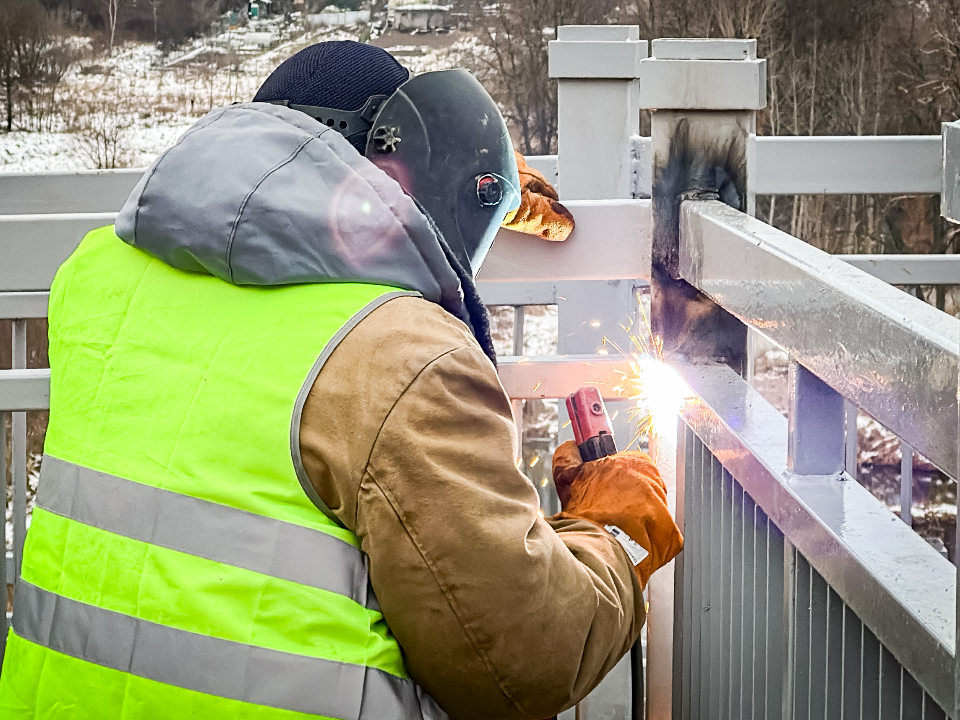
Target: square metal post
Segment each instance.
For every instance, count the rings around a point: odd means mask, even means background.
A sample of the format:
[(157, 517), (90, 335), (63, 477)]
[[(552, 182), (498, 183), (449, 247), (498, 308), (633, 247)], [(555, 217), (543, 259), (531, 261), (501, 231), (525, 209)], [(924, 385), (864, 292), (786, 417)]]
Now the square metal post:
[(845, 404), (846, 409), (845, 432), (845, 469), (847, 473), (852, 479), (856, 480), (858, 476), (858, 447), (859, 434), (857, 422), (858, 420), (859, 410), (857, 406), (848, 401)]
[(795, 361), (790, 361), (789, 377), (790, 404), (788, 418), (789, 432), (788, 465), (793, 472), (799, 475), (830, 475), (844, 470), (846, 459), (845, 429), (846, 413), (844, 398), (815, 375)]
[(559, 193), (562, 200), (578, 200), (630, 198), (633, 190), (632, 139), (639, 134), (640, 89), (637, 80), (640, 62), (648, 56), (648, 41), (639, 39), (639, 26), (561, 26), (558, 30), (558, 39), (549, 43), (549, 76), (558, 79), (558, 149)]
[(654, 333), (663, 340), (664, 353), (696, 361), (719, 361), (746, 372), (746, 326), (696, 290), (679, 275), (680, 246), (679, 213), (683, 199), (717, 198), (741, 210), (748, 210), (749, 189), (747, 148), (749, 136), (755, 132), (757, 110), (765, 106), (765, 61), (756, 59), (756, 40), (654, 40), (651, 57), (641, 63), (640, 79), (642, 106), (652, 110), (653, 179), (652, 324)]
[(946, 218), (956, 223), (960, 223), (960, 120), (954, 122), (942, 124), (942, 159), (943, 157), (941, 200), (941, 214)]

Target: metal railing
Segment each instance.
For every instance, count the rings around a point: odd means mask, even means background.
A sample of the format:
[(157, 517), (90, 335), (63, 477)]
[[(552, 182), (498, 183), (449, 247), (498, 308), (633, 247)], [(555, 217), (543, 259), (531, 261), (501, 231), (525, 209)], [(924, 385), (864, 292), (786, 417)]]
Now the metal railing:
[[(682, 277), (731, 313), (787, 350), (794, 362), (790, 421), (781, 416), (741, 378), (727, 368), (693, 365), (679, 368), (695, 394), (683, 411), (675, 468), (670, 437), (663, 439), (658, 460), (665, 477), (677, 476), (676, 505), (688, 542), (674, 569), (655, 574), (650, 592), (648, 713), (651, 718), (764, 717), (944, 717), (944, 708), (956, 717), (956, 570), (861, 487), (839, 473), (804, 470), (826, 459), (840, 471), (849, 464), (851, 403), (863, 408), (954, 477), (957, 469), (956, 320), (880, 282), (920, 284), (960, 283), (960, 257), (882, 256), (832, 258), (758, 221), (716, 203), (687, 202), (681, 216)], [(578, 221), (571, 240), (556, 245), (502, 231), (477, 282), (485, 303), (516, 306), (554, 304), (558, 306), (558, 357), (501, 359), (500, 376), (511, 399), (561, 398), (587, 381), (601, 387), (613, 413), (626, 393), (614, 390), (631, 367), (608, 348), (627, 347), (641, 320), (636, 294), (650, 283), (652, 217), (650, 200), (654, 139), (639, 138), (632, 119), (603, 134), (590, 129), (591, 119), (630, 115), (637, 103), (636, 71), (612, 63), (598, 69), (587, 65), (560, 75), (560, 154), (530, 160), (559, 184), (561, 196)], [(57, 269), (88, 230), (110, 223), (141, 171), (94, 172), (0, 177), (0, 319), (14, 319), (14, 370), (0, 370), (0, 414), (13, 413), (14, 554), (5, 566), (9, 584), (17, 571), (26, 515), (26, 411), (48, 407), (49, 371), (25, 369), (25, 320), (46, 316), (47, 291)], [(915, 138), (750, 138), (747, 151), (751, 193), (852, 192), (939, 192), (944, 186), (940, 137)], [(629, 669), (621, 665), (581, 709), (583, 719), (629, 712)], [(637, 43), (630, 35), (607, 40), (567, 33), (558, 43)], [(632, 45), (623, 62), (634, 63), (640, 45)], [(617, 430), (630, 433), (623, 413)], [(943, 381), (953, 373), (953, 396)]]

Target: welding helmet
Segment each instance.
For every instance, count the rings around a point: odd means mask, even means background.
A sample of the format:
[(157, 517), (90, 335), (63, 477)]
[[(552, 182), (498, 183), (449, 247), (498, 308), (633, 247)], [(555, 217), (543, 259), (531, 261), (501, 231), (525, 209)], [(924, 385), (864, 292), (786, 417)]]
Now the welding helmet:
[(506, 214), (519, 206), (519, 179), (510, 139), (496, 104), (478, 81), (468, 71), (460, 69), (425, 73), (411, 79), (407, 70), (383, 49), (351, 41), (330, 41), (309, 46), (284, 61), (265, 81), (253, 100), (284, 105), (304, 113), (343, 135), (355, 148), (399, 183), (435, 224), (464, 269), (475, 276)]
[(463, 68), (425, 73), (408, 80), (380, 104), (372, 120), (365, 151), (366, 157), (401, 185), (435, 223), (461, 265), (476, 276), (500, 226), (507, 214), (518, 207), (520, 199), (519, 177), (511, 141), (503, 119), (494, 101), (472, 74)]

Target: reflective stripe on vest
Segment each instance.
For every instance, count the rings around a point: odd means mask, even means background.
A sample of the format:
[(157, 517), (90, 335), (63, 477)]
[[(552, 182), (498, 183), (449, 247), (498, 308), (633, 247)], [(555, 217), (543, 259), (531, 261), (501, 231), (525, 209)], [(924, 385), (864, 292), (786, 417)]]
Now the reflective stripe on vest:
[(216, 696), (332, 718), (359, 718), (363, 720), (381, 720), (385, 717), (409, 719), (422, 717), (416, 687), (411, 680), (399, 678), (374, 668), (300, 656), (180, 630), (71, 600), (20, 581), (16, 587), (17, 611), (14, 615), (14, 631), (22, 638), (64, 654), (133, 675)]
[[(375, 668), (299, 655), (181, 630), (73, 600), (20, 580), (17, 584), (13, 630), (20, 637), (60, 653), (140, 677), (226, 698), (332, 718), (422, 718), (420, 700), (414, 683)], [(139, 541), (344, 595), (361, 604), (376, 607), (361, 550), (330, 535), (207, 501), (153, 488), (45, 455), (36, 506), (76, 522)]]
[(363, 554), (359, 549), (329, 534), (204, 500), (137, 483), (77, 465), (46, 455), (42, 463), (42, 481), (38, 487), (36, 502), (38, 506), (53, 513), (121, 536), (346, 596), (369, 609), (379, 609), (370, 587)]

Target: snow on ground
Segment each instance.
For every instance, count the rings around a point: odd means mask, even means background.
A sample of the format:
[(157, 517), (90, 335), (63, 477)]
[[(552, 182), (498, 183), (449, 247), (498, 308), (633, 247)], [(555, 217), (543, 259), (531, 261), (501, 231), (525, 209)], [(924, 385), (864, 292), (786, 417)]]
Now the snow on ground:
[[(111, 57), (87, 57), (66, 75), (58, 92), (59, 114), (45, 133), (20, 130), (0, 135), (0, 173), (73, 171), (97, 168), (97, 162), (89, 151), (89, 135), (96, 130), (113, 131), (123, 151), (116, 164), (120, 167), (146, 167), (200, 117), (213, 108), (251, 99), (268, 74), (286, 58), (310, 44), (326, 40), (359, 39), (365, 28), (317, 28), (306, 32), (277, 18), (260, 21), (254, 25), (195, 40), (167, 56), (150, 43), (126, 43)], [(448, 47), (424, 47), (408, 44), (417, 40), (412, 36), (405, 47), (397, 47), (397, 59), (414, 74), (463, 65), (482, 52), (474, 37), (461, 38)], [(279, 41), (272, 49), (250, 50), (249, 37), (269, 33)]]

